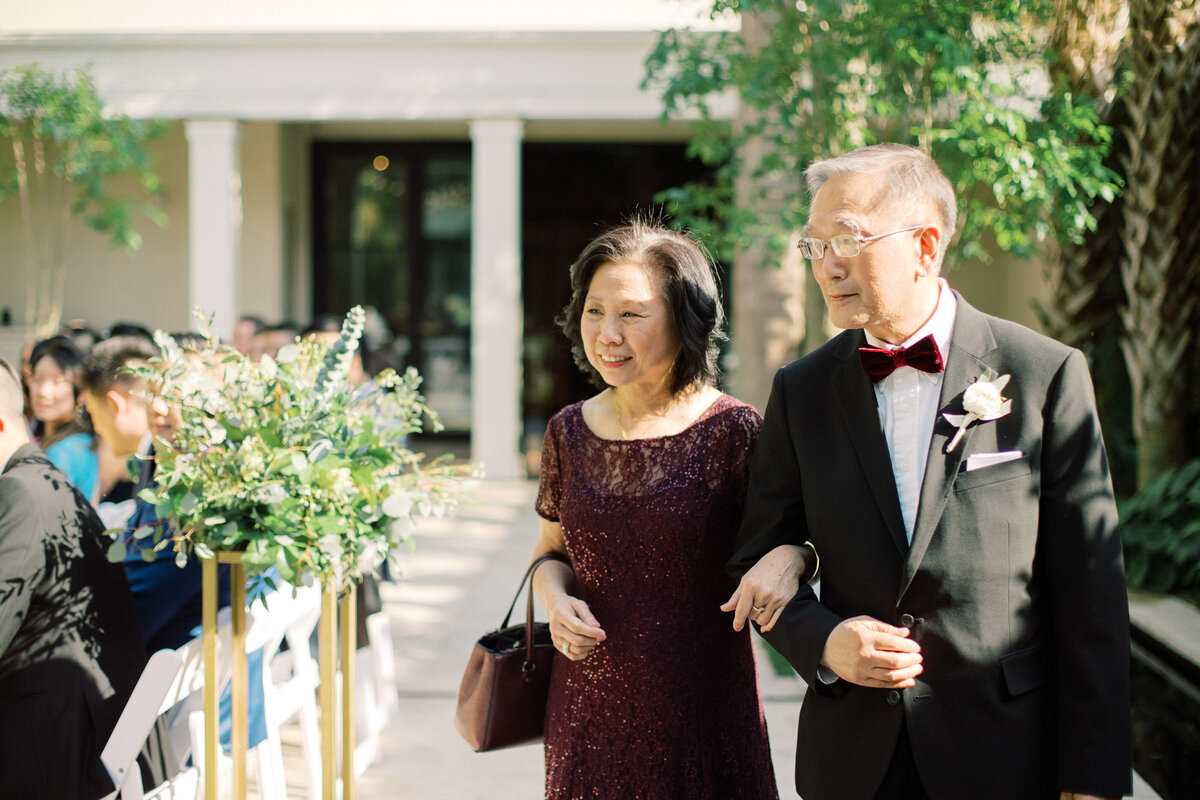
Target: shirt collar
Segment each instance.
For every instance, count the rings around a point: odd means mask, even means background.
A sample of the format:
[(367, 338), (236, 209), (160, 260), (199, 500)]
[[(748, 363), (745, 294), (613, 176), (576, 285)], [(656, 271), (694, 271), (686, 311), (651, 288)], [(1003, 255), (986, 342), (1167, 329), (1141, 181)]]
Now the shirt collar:
[(932, 335), (944, 360), (948, 357), (950, 341), (956, 317), (957, 305), (956, 297), (945, 279), (938, 277), (939, 293), (937, 305), (929, 320), (900, 345), (895, 345), (882, 341), (864, 330), (867, 342), (872, 347), (892, 350), (910, 346), (928, 335)]

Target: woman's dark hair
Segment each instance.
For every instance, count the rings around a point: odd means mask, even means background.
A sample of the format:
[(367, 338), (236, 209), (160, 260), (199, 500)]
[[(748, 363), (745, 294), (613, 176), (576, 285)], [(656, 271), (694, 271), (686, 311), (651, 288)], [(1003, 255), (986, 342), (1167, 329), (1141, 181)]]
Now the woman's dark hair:
[(57, 335), (38, 342), (31, 351), (29, 368), (33, 371), (44, 358), (50, 357), (72, 384), (77, 411), (70, 420), (42, 438), (40, 444), (43, 449), (76, 433), (92, 433), (91, 421), (80, 404), (80, 398), (83, 390), (81, 377), (85, 355), (71, 339), (64, 335)]
[(723, 327), (725, 319), (712, 260), (703, 245), (688, 235), (647, 221), (635, 220), (600, 234), (587, 245), (570, 269), (572, 295), (569, 303), (555, 320), (571, 343), (575, 363), (595, 387), (604, 388), (608, 385), (588, 360), (580, 329), (585, 304), (591, 281), (599, 268), (609, 264), (631, 262), (657, 269), (663, 281), (662, 290), (682, 346), (673, 366), (670, 389), (674, 395), (696, 384), (715, 384), (719, 375), (719, 344), (728, 337)]

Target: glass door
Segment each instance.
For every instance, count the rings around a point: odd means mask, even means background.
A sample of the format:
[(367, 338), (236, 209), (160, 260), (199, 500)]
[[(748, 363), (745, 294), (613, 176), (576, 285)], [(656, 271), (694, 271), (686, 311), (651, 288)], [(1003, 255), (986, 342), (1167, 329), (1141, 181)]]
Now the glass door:
[(423, 391), (449, 432), (468, 433), (470, 425), (470, 150), (467, 144), (324, 142), (314, 144), (314, 314), (343, 314), (356, 303), (374, 308), (382, 325), (370, 339), (372, 368), (416, 366), (424, 378)]

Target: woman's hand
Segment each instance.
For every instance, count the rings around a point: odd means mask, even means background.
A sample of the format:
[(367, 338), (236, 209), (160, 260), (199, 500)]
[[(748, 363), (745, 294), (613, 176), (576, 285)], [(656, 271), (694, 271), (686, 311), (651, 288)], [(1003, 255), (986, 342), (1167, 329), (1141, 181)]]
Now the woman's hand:
[(587, 658), (595, 647), (606, 639), (606, 634), (592, 614), (586, 602), (575, 597), (563, 593), (555, 600), (551, 601), (547, 608), (551, 635), (557, 649), (570, 659), (576, 661)]
[(809, 551), (807, 547), (792, 545), (781, 545), (768, 552), (745, 574), (730, 599), (720, 607), (722, 611), (734, 611), (733, 629), (740, 632), (748, 618), (758, 622), (762, 631), (770, 631), (786, 606), (798, 591), (801, 582), (810, 571), (807, 558)]

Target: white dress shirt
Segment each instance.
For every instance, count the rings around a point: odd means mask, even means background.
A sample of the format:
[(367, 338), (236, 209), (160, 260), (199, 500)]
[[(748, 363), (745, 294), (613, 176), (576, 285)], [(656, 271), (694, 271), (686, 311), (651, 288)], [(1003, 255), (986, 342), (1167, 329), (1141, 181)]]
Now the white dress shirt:
[[(930, 373), (908, 366), (901, 366), (887, 377), (874, 384), (879, 414), (889, 453), (907, 538), (911, 544), (931, 439), (937, 414), (944, 372)], [(931, 333), (945, 362), (948, 358), (950, 341), (956, 316), (956, 298), (944, 279), (939, 279), (939, 298), (934, 313), (925, 324), (900, 345), (888, 344), (865, 332), (868, 344), (873, 347), (892, 350), (910, 346)]]

